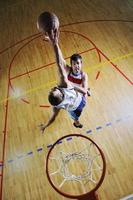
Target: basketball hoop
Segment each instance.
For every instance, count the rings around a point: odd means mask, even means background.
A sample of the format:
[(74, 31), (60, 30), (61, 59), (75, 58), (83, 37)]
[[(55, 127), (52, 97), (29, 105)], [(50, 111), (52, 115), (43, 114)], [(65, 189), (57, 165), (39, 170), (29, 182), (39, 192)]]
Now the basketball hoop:
[(106, 167), (106, 163), (104, 155), (102, 151), (98, 145), (94, 141), (87, 137), (83, 135), (75, 134), (71, 134), (62, 137), (55, 142), (50, 149), (47, 156), (46, 161), (46, 171), (47, 177), (49, 181), (52, 186), (57, 192), (65, 197), (74, 199), (83, 200), (98, 200), (98, 196), (96, 192), (102, 183), (105, 175)]

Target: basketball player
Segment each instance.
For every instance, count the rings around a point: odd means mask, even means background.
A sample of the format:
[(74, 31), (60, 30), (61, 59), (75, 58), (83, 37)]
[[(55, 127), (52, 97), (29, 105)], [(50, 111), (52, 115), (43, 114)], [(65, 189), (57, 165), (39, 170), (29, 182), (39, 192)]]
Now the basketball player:
[[(46, 124), (42, 124), (40, 125), (40, 129), (43, 133), (47, 127), (53, 123), (58, 114), (61, 109), (65, 109), (69, 113), (71, 117), (74, 121), (73, 125), (77, 128), (81, 128), (84, 126), (79, 122), (79, 118), (86, 103), (85, 96), (87, 92), (88, 91), (79, 87), (73, 86), (69, 80), (68, 79), (67, 74), (65, 68), (66, 67), (65, 64), (61, 51), (58, 44), (58, 37), (51, 39), (51, 41), (55, 54), (57, 64), (59, 75), (59, 85), (51, 89), (50, 93), (49, 91), (48, 99), (50, 103), (53, 107), (52, 106), (53, 111), (51, 116), (47, 123)], [(74, 69), (77, 71), (78, 71), (78, 69)]]
[(73, 54), (70, 58), (70, 62), (71, 66), (68, 66), (65, 61), (64, 59), (65, 66), (64, 64), (65, 68), (65, 69), (67, 73), (68, 80), (72, 83), (72, 85), (78, 89), (79, 89), (80, 92), (83, 91), (89, 96), (90, 96), (90, 87), (88, 90), (88, 77), (86, 73), (82, 71), (82, 58), (80, 54)]
[[(62, 59), (64, 63), (64, 67), (67, 73), (68, 80), (72, 83), (72, 85), (77, 87), (80, 91), (83, 90), (89, 97), (90, 95), (90, 89), (88, 89), (88, 78), (87, 74), (82, 71), (82, 57), (78, 54), (73, 54), (70, 59), (70, 61), (71, 67), (67, 65), (63, 57), (62, 58)], [(37, 26), (38, 30), (42, 32), (45, 38), (45, 40), (50, 40), (48, 39), (55, 40), (59, 37), (59, 20), (57, 16), (53, 13), (47, 12), (42, 12), (38, 18), (37, 22)]]

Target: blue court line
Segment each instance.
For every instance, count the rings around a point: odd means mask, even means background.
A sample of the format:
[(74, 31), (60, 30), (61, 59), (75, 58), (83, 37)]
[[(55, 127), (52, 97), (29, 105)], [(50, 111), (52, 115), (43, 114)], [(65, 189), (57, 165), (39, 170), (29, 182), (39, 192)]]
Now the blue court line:
[(98, 126), (97, 128), (96, 126), (96, 130), (98, 130), (102, 129), (102, 126)]
[(24, 155), (20, 155), (16, 157), (18, 158), (16, 159), (21, 159), (23, 156)]
[(57, 144), (61, 144), (62, 142), (60, 139)]
[(65, 140), (69, 141), (72, 140), (72, 137), (70, 137)]
[(43, 150), (44, 149), (41, 147), (36, 150), (39, 152)]
[(118, 122), (122, 121), (121, 117), (120, 119), (117, 119), (116, 122)]
[(106, 123), (106, 126), (112, 126), (112, 124), (113, 123), (110, 122)]
[[(96, 128), (94, 128), (98, 131), (99, 131), (106, 127), (112, 126), (114, 124), (111, 122), (107, 122), (105, 125), (105, 127), (101, 126), (96, 126)], [(20, 159), (27, 156), (32, 155), (33, 155), (33, 151), (30, 151), (26, 154), (17, 156), (17, 159)], [(38, 152), (39, 152), (43, 151), (43, 147), (39, 147), (35, 150)], [(93, 133), (93, 130), (92, 129), (88, 129), (86, 132), (86, 134)], [(6, 162), (9, 163), (9, 164), (14, 162), (16, 160), (11, 159)], [(123, 120), (120, 118), (119, 118), (114, 121), (117, 123)], [(68, 137), (70, 138), (66, 138), (66, 141), (68, 141), (72, 140), (72, 137)], [(124, 117), (124, 119), (127, 119), (131, 117), (131, 115), (127, 115), (129, 116)], [(47, 148), (51, 148), (52, 146), (52, 144), (48, 144), (47, 147)], [(1, 168), (4, 166), (1, 162), (0, 165)], [(58, 143), (59, 144), (63, 143), (62, 142), (61, 139)]]
[(47, 145), (47, 149), (48, 148), (52, 147), (52, 144), (48, 144), (50, 145)]
[(90, 130), (87, 130), (86, 133), (88, 134), (92, 132), (91, 128)]
[(15, 160), (8, 160), (8, 163), (11, 163)]
[(28, 155), (32, 155), (33, 153), (33, 151), (31, 151), (26, 154)]

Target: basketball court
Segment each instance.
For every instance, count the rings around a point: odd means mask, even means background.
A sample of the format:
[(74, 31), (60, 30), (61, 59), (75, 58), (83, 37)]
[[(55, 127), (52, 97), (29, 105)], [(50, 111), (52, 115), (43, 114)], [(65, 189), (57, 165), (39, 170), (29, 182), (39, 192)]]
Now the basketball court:
[[(68, 199), (57, 192), (51, 185), (48, 180), (46, 172), (46, 159), (51, 146), (58, 140), (65, 135), (74, 134), (82, 135), (91, 139), (99, 146), (103, 153), (106, 161), (106, 171), (104, 179), (97, 191), (100, 200), (119, 200), (129, 195), (133, 194), (133, 130), (133, 4), (132, 0), (108, 0), (99, 1), (79, 0), (65, 1), (59, 0), (49, 1), (43, 0), (37, 1), (33, 0), (23, 1), (16, 0), (12, 1), (8, 0), (5, 2), (0, 2), (1, 21), (0, 26), (1, 30), (0, 35), (1, 40), (0, 47), (0, 136), (0, 200), (41, 200), (45, 199), (64, 200)], [(83, 125), (83, 129), (77, 129), (73, 126), (73, 122), (65, 111), (61, 111), (55, 122), (41, 134), (38, 125), (47, 121), (51, 113), (51, 107), (47, 98), (49, 90), (58, 83), (58, 76), (53, 49), (49, 43), (43, 40), (43, 35), (37, 31), (36, 24), (37, 18), (42, 12), (47, 10), (53, 12), (59, 17), (60, 23), (60, 38), (59, 42), (64, 57), (67, 63), (70, 64), (70, 56), (74, 53), (79, 53), (83, 59), (83, 70), (88, 74), (91, 91), (91, 97), (87, 97), (87, 104), (81, 117), (81, 121)], [(75, 194), (75, 186), (68, 183), (63, 185), (65, 192), (69, 191)], [(71, 151), (73, 151), (73, 138), (66, 140), (66, 146), (71, 146)], [(63, 143), (59, 141), (57, 145), (63, 153), (67, 147), (63, 147)], [(75, 163), (77, 172), (82, 168), (82, 162)], [(82, 148), (82, 144), (75, 143), (75, 147)], [(61, 183), (60, 178), (57, 173), (56, 181)], [(78, 186), (80, 192), (80, 183)]]

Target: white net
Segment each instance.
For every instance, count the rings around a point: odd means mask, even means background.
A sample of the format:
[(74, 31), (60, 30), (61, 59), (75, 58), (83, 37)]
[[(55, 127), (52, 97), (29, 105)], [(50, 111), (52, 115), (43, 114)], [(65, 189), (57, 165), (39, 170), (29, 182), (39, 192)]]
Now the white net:
[(71, 193), (75, 195), (79, 195), (79, 194), (88, 192), (94, 188), (98, 182), (101, 176), (103, 169), (103, 161), (100, 153), (96, 145), (89, 141), (83, 138), (75, 137), (71, 139), (73, 140), (68, 142), (64, 141), (62, 143), (55, 146), (49, 158), (49, 169), (50, 169), (49, 173), (52, 183), (58, 188), (64, 192)]

